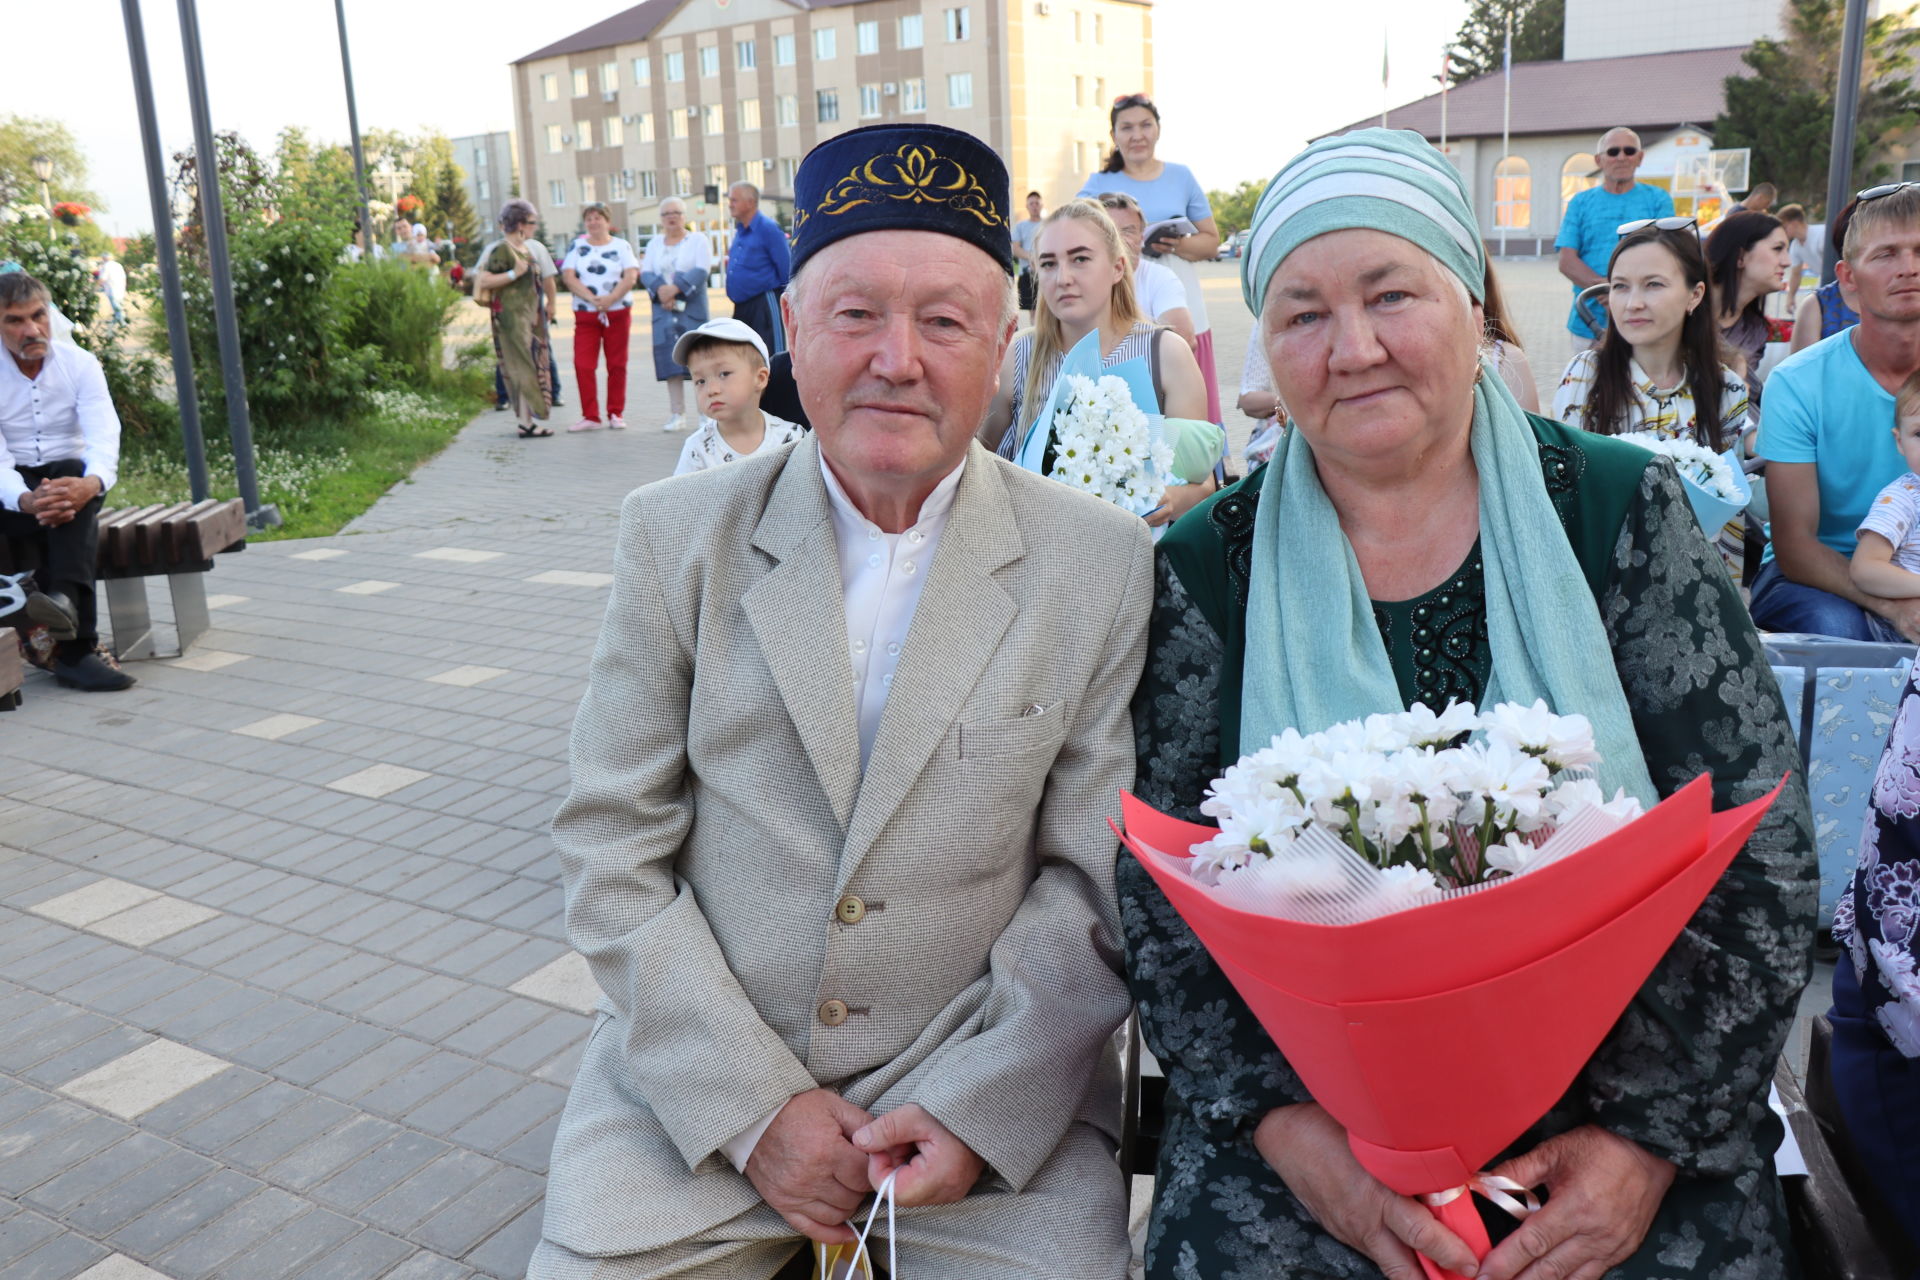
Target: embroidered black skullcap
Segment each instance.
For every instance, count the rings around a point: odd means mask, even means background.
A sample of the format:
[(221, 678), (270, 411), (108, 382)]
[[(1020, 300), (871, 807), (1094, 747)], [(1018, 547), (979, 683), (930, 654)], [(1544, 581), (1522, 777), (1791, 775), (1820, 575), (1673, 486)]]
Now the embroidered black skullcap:
[(1009, 220), (1011, 183), (1006, 167), (988, 145), (967, 132), (931, 124), (885, 124), (855, 129), (818, 144), (804, 157), (795, 179), (795, 207), (791, 251), (792, 270), (797, 271), (814, 252), (851, 234), (892, 229), (926, 230), (955, 236), (989, 253), (1009, 276), (1015, 271)]

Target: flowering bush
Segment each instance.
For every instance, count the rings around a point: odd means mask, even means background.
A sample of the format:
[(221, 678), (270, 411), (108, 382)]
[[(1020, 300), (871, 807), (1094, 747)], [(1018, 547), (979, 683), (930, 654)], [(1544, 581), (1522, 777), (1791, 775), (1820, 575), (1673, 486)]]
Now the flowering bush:
[(400, 214), (410, 216), (416, 213), (423, 208), (423, 201), (418, 197), (412, 194), (406, 194), (399, 198), (395, 207)]
[(89, 207), (77, 202), (63, 201), (54, 203), (53, 214), (56, 219), (68, 226), (76, 226), (89, 217), (91, 211)]
[(1375, 715), (1305, 736), (1290, 728), (1261, 750), (1244, 757), (1211, 784), (1201, 812), (1218, 819), (1221, 834), (1193, 848), (1193, 872), (1210, 884), (1243, 874), (1298, 892), (1334, 892), (1352, 879), (1342, 846), (1385, 874), (1382, 883), (1393, 895), (1419, 897), (1522, 873), (1541, 858), (1551, 836), (1571, 819), (1592, 809), (1621, 824), (1640, 814), (1639, 802), (1619, 794), (1610, 802), (1585, 770), (1599, 761), (1590, 724), (1583, 715), (1557, 716), (1540, 700), (1530, 707), (1504, 703), (1483, 714), (1470, 704), (1454, 703), (1438, 714), (1420, 703), (1406, 713)]
[(1146, 414), (1134, 402), (1124, 379), (1106, 375), (1096, 381), (1080, 375), (1066, 375), (1066, 395), (1052, 422), (1055, 458), (1050, 476), (1063, 483), (1089, 493), (1142, 517), (1160, 505), (1173, 459), (1172, 450), (1154, 432)]

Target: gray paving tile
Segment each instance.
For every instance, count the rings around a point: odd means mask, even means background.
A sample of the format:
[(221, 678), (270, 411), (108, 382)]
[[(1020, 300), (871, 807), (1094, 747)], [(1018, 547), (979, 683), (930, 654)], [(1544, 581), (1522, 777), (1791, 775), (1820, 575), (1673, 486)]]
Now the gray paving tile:
[(281, 1078), (303, 1086), (312, 1085), (393, 1038), (393, 1034), (382, 1028), (360, 1023), (347, 1023), (331, 1035), (296, 1054), (274, 1068), (274, 1073)]
[(427, 1164), (452, 1150), (446, 1144), (421, 1134), (403, 1131), (313, 1187), (313, 1197), (348, 1212), (360, 1208)]
[(125, 1125), (102, 1116), (91, 1115), (77, 1124), (15, 1150), (0, 1165), (0, 1189), (12, 1195), (20, 1195), (112, 1147), (132, 1131)]
[(176, 1135), (233, 1104), (268, 1083), (265, 1077), (246, 1069), (228, 1069), (146, 1112), (140, 1118), (141, 1127), (164, 1134)]
[(351, 1109), (327, 1099), (308, 1096), (296, 1100), (260, 1125), (229, 1143), (219, 1153), (223, 1160), (244, 1169), (258, 1171), (349, 1121), (355, 1114)]
[(389, 1280), (399, 1272), (387, 1270), (412, 1252), (413, 1246), (378, 1231), (364, 1231), (336, 1249), (330, 1250), (308, 1269), (300, 1272), (298, 1280), (364, 1280), (368, 1277), (382, 1276)]
[(398, 1118), (429, 1097), (477, 1072), (481, 1068), (474, 1060), (460, 1055), (436, 1050), (357, 1097), (357, 1105), (366, 1110)]
[(343, 1099), (356, 1098), (392, 1079), (412, 1065), (425, 1059), (433, 1052), (431, 1046), (411, 1038), (395, 1037), (376, 1046), (352, 1062), (314, 1082), (316, 1091)]
[(486, 1056), (492, 1061), (516, 1070), (530, 1071), (583, 1043), (592, 1026), (591, 1017), (554, 1009), (538, 1023), (507, 1042), (488, 1052)]
[(359, 1114), (340, 1127), (299, 1147), (266, 1169), (264, 1175), (276, 1183), (298, 1190), (308, 1188), (334, 1174), (378, 1146), (399, 1137), (404, 1131), (392, 1123), (370, 1115)]
[(129, 1017), (132, 1022), (176, 1039), (191, 1041), (212, 1030), (270, 1002), (272, 998), (268, 993), (248, 988), (215, 975), (206, 975), (171, 996), (163, 997), (147, 1009)]
[[(25, 1152), (58, 1140), (65, 1134), (99, 1117), (86, 1109), (71, 1103), (56, 1101), (16, 1119), (0, 1129), (0, 1151)], [(17, 1196), (50, 1175), (51, 1171), (34, 1174), (13, 1171), (9, 1160), (0, 1162), (0, 1193)]]
[(79, 1274), (108, 1255), (106, 1248), (76, 1233), (66, 1230), (0, 1269), (0, 1280), (64, 1280)]
[(547, 1173), (556, 1135), (562, 1116), (556, 1113), (498, 1151), (501, 1158), (519, 1166), (543, 1174)]
[(81, 1161), (68, 1170), (42, 1182), (25, 1194), (24, 1199), (56, 1216), (100, 1193), (159, 1159), (178, 1153), (179, 1148), (151, 1134), (133, 1132), (118, 1142)]
[(139, 1029), (115, 1023), (99, 1034), (49, 1057), (25, 1069), (21, 1074), (33, 1082), (51, 1087), (65, 1084), (154, 1040), (151, 1035)]
[(260, 1190), (263, 1184), (234, 1171), (221, 1169), (111, 1233), (107, 1241), (139, 1256), (155, 1256), (189, 1233), (218, 1218), (234, 1206)]
[(325, 1010), (313, 1009), (303, 1012), (243, 1047), (234, 1048), (227, 1056), (244, 1065), (266, 1070), (352, 1024), (338, 1015)]
[(422, 1252), (416, 1254), (400, 1266), (387, 1274), (382, 1280), (466, 1280), (474, 1274), (470, 1269), (458, 1263), (435, 1254)]
[(229, 1057), (309, 1013), (311, 1007), (290, 999), (272, 999), (201, 1033), (193, 1040), (198, 1047), (220, 1056)]
[(411, 1237), (438, 1253), (452, 1257), (462, 1257), (521, 1213), (523, 1209), (538, 1202), (544, 1190), (544, 1179), (516, 1169), (503, 1169), (492, 1175), (433, 1216), (411, 1233)]
[(424, 970), (389, 961), (384, 968), (375, 971), (359, 981), (326, 997), (324, 1002), (334, 1008), (356, 1015), (363, 1015), (370, 1009), (429, 976)]
[[(292, 1276), (337, 1250), (363, 1229), (360, 1224), (324, 1209), (314, 1208), (302, 1217), (279, 1228), (246, 1252), (233, 1257), (224, 1272), (234, 1278)], [(365, 1261), (368, 1268), (357, 1273), (360, 1278), (379, 1275), (376, 1257), (360, 1252), (355, 1261)]]
[(69, 1224), (91, 1236), (103, 1238), (183, 1192), (216, 1171), (218, 1166), (203, 1157), (176, 1149), (163, 1158), (154, 1161), (107, 1188), (86, 1194), (63, 1210), (62, 1217)]
[(404, 1236), (414, 1227), (502, 1168), (498, 1162), (468, 1151), (449, 1151), (403, 1179), (358, 1211), (357, 1216), (374, 1225)]
[(488, 1152), (500, 1151), (528, 1130), (558, 1116), (564, 1106), (567, 1092), (558, 1086), (537, 1081), (527, 1083), (479, 1111), (450, 1131), (446, 1136), (465, 1147)]
[(183, 1280), (230, 1274), (220, 1266), (231, 1257), (256, 1245), (261, 1239), (271, 1237), (307, 1210), (305, 1201), (276, 1188), (266, 1187), (187, 1235), (154, 1259), (163, 1272)]
[(178, 1132), (180, 1140), (199, 1151), (216, 1152), (243, 1138), (262, 1126), (285, 1115), (309, 1096), (294, 1087), (278, 1081), (269, 1081), (261, 1087), (238, 1098)]
[(545, 1019), (551, 1011), (551, 1006), (519, 996), (509, 995), (501, 1006), (444, 1037), (442, 1042), (446, 1047), (472, 1054), (482, 1054), (511, 1041), (531, 1027)]
[(11, 1262), (38, 1249), (61, 1234), (62, 1228), (56, 1223), (33, 1212), (18, 1212), (0, 1221), (0, 1263)]
[(518, 1280), (525, 1275), (527, 1264), (541, 1236), (542, 1206), (535, 1206), (524, 1211), (462, 1259), (484, 1274), (503, 1280)]

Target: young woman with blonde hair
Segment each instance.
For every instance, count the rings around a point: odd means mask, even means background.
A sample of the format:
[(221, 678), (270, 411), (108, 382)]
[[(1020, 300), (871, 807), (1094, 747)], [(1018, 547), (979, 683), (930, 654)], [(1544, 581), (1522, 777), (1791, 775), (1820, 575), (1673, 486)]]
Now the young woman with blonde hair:
[[(1046, 427), (1033, 421), (1047, 404), (1066, 352), (1097, 329), (1104, 368), (1142, 357), (1148, 361), (1164, 415), (1177, 418), (1205, 418), (1206, 388), (1192, 350), (1175, 333), (1142, 317), (1135, 293), (1131, 263), (1117, 227), (1097, 200), (1080, 198), (1061, 206), (1046, 218), (1034, 243), (1039, 285), (1034, 327), (1017, 335), (1002, 364), (998, 392), (980, 432), (981, 442), (1009, 459), (1016, 456), (1029, 431)], [(1148, 519), (1155, 525), (1174, 520), (1213, 490), (1211, 482), (1170, 486), (1164, 507)]]

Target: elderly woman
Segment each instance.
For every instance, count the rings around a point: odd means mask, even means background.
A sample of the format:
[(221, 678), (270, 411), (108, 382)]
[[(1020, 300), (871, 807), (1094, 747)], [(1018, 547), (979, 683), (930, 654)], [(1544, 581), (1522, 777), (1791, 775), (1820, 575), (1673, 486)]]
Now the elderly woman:
[(549, 334), (556, 269), (548, 249), (534, 236), (539, 217), (530, 202), (515, 198), (504, 205), (498, 218), (503, 237), (486, 247), (478, 257), (475, 285), (491, 292), (492, 335), (501, 377), (522, 438), (549, 437), (554, 432), (543, 424), (555, 402), (552, 358)]
[(674, 433), (685, 423), (684, 395), (689, 371), (674, 360), (673, 353), (679, 339), (708, 321), (708, 282), (712, 250), (706, 235), (687, 230), (684, 201), (671, 196), (659, 206), (660, 231), (648, 241), (640, 266), (640, 282), (652, 301), (652, 340), (656, 379), (668, 385), (670, 415), (662, 429)]
[[(1526, 414), (1482, 359), (1484, 254), (1460, 177), (1415, 133), (1370, 129), (1316, 143), (1277, 176), (1259, 203), (1242, 282), (1292, 423), (1269, 464), (1189, 513), (1160, 543), (1150, 658), (1134, 705), (1141, 798), (1195, 822), (1207, 784), (1240, 755), (1291, 725), (1303, 730), (1419, 702), (1541, 699), (1592, 719), (1611, 775), (1653, 799), (1710, 770), (1718, 808), (1759, 797), (1798, 764), (1780, 696), (1736, 590), (1701, 535), (1671, 463), (1639, 449)], [(1768, 1162), (1782, 1131), (1767, 1105), (1768, 1083), (1809, 969), (1814, 873), (1807, 795), (1796, 777), (1562, 1100), (1504, 1155), (1496, 1171), (1548, 1191), (1548, 1205), (1521, 1225), (1498, 1226), (1482, 1277), (1768, 1277), (1790, 1271), (1784, 1208)], [(1375, 1182), (1146, 872), (1123, 854), (1117, 873), (1131, 981), (1148, 1043), (1168, 1075), (1167, 1113), (1146, 1256), (1151, 1277), (1415, 1277), (1414, 1251), (1473, 1276), (1472, 1253), (1421, 1206)], [(1433, 1081), (1433, 1105), (1447, 1106), (1447, 1081)]]

